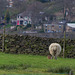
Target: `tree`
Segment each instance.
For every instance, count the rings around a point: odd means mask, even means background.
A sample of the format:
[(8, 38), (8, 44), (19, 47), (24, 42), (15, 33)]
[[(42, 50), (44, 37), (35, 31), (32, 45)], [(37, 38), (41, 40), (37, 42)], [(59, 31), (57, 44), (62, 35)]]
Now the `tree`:
[(10, 21), (10, 14), (8, 8), (5, 15), (5, 19), (6, 23), (9, 23)]
[(73, 19), (71, 18), (75, 16), (74, 15), (75, 11), (74, 12), (75, 8), (75, 0), (70, 0), (66, 1), (68, 0), (63, 0), (65, 9), (65, 15), (67, 20), (71, 21)]
[[(7, 1), (5, 0), (0, 0), (0, 16), (1, 18), (4, 14), (4, 13), (6, 9)], [(0, 22), (1, 20), (1, 19), (0, 17)]]

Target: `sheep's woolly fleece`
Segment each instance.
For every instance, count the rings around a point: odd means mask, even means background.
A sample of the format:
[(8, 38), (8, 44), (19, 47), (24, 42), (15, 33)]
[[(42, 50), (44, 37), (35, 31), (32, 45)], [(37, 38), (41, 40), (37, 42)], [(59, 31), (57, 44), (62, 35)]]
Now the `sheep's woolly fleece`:
[(55, 56), (56, 57), (60, 54), (61, 50), (61, 48), (60, 44), (56, 43), (52, 43), (49, 47), (49, 51), (52, 56), (54, 57)]

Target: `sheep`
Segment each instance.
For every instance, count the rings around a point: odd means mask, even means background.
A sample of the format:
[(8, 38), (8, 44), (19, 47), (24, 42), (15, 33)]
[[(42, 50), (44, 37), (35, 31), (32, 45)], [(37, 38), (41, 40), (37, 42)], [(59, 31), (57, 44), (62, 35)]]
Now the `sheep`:
[(56, 60), (57, 58), (57, 57), (60, 53), (61, 52), (61, 48), (60, 44), (56, 43), (52, 43), (49, 47), (49, 51), (52, 56), (52, 59), (54, 56)]

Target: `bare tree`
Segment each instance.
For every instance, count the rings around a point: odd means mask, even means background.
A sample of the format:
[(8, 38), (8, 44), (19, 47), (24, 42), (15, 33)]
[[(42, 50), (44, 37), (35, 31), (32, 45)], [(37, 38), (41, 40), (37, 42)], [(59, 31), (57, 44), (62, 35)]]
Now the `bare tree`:
[(7, 3), (7, 1), (6, 0), (0, 0), (0, 15), (1, 17), (6, 9)]

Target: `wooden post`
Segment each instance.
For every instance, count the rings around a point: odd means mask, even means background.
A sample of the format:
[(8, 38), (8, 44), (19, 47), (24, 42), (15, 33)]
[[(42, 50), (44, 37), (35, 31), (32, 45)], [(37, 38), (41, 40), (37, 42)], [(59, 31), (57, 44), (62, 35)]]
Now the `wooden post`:
[(65, 43), (66, 35), (65, 34), (66, 34), (64, 30), (64, 37), (63, 49), (63, 59), (64, 57), (65, 47)]
[(65, 21), (63, 30), (64, 32), (64, 38), (63, 49), (63, 59), (65, 56), (64, 51), (65, 53), (65, 49), (66, 45), (65, 47), (66, 43), (65, 45), (66, 41), (66, 23), (67, 25), (66, 16), (65, 5), (65, 0), (63, 0), (63, 4), (64, 10), (63, 14), (64, 16), (64, 21)]
[(73, 75), (73, 71), (71, 71), (70, 70), (69, 75)]
[(2, 44), (2, 52), (6, 51), (5, 50), (5, 25), (3, 28), (3, 33)]

